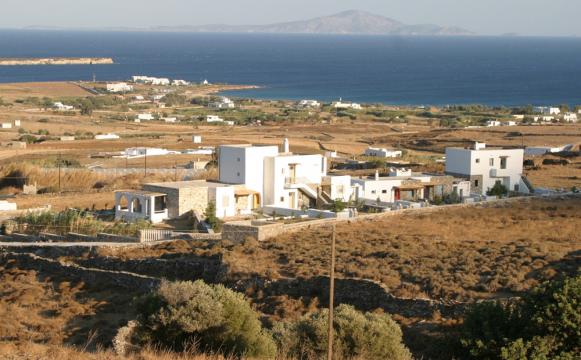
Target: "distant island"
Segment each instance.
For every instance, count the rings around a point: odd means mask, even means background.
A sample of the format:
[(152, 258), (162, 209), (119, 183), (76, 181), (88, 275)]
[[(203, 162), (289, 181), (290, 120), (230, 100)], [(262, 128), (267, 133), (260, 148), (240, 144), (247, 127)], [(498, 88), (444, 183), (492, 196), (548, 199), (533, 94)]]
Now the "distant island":
[(222, 25), (218, 24), (197, 26), (168, 26), (156, 27), (149, 29), (155, 31), (190, 32), (221, 32), (244, 33), (275, 33), (298, 34), (358, 34), (383, 35), (475, 35), (471, 31), (457, 27), (448, 27), (431, 24), (410, 25), (385, 17), (358, 10), (349, 10), (338, 14), (301, 21), (288, 22), (265, 25)]
[(0, 66), (9, 66), (32, 65), (91, 65), (95, 64), (96, 65), (113, 64), (114, 62), (112, 58), (0, 58)]

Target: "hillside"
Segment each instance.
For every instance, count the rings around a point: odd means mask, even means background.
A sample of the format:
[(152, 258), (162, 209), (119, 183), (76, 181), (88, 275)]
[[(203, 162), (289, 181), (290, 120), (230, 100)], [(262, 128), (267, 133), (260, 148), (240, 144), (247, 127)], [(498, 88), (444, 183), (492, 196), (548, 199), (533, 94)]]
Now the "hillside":
[(430, 24), (410, 25), (402, 23), (396, 20), (362, 11), (352, 10), (332, 15), (314, 18), (307, 20), (261, 25), (245, 25), (235, 26), (220, 24), (197, 26), (165, 27), (158, 27), (152, 30), (163, 31), (208, 32), (262, 33), (314, 34), (364, 34), (387, 35), (472, 35), (471, 31), (456, 27), (447, 27)]

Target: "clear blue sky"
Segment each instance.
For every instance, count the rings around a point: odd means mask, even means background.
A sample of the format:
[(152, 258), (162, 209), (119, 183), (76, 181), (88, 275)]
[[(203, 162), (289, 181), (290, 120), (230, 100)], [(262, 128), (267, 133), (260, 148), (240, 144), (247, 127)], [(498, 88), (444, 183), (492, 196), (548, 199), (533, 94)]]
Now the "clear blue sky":
[(163, 25), (200, 25), (216, 23), (234, 25), (243, 24), (262, 24), (294, 20), (301, 20), (352, 9), (363, 10), (395, 19), (409, 24), (432, 23), (444, 26), (459, 26), (480, 34), (493, 34), (516, 33), (523, 35), (564, 36), (581, 36), (581, 0), (291, 0), (153, 0), (2, 0), (2, 9), (0, 13), (0, 28), (16, 28), (30, 26), (87, 27), (145, 27)]

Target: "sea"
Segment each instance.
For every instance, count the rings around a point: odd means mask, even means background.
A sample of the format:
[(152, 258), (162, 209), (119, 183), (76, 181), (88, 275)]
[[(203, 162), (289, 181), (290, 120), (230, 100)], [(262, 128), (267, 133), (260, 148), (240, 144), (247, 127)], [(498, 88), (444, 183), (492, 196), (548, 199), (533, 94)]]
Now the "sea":
[(228, 92), (229, 96), (268, 99), (315, 99), (327, 102), (341, 98), (346, 101), (400, 105), (426, 105), (481, 104), (495, 106), (581, 104), (581, 38), (501, 37), (451, 37), (244, 34), (62, 31), (21, 30), (0, 30), (0, 57), (113, 57), (115, 65), (30, 66), (0, 67), (0, 82), (75, 81), (92, 79), (94, 75), (98, 81), (128, 80), (132, 75), (146, 75), (199, 82), (206, 79), (212, 83), (259, 85), (259, 89)]

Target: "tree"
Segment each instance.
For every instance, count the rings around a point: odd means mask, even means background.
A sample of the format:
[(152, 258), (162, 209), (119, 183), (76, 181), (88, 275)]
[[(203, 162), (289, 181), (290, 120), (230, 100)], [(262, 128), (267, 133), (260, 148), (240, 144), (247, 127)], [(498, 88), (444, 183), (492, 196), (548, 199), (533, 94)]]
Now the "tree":
[(532, 359), (574, 359), (581, 351), (581, 275), (563, 280), (548, 282), (534, 289), (519, 301), (505, 304), (498, 302), (486, 302), (473, 305), (466, 314), (460, 342), (466, 351), (464, 356), (480, 359), (490, 359), (499, 358), (509, 360)]
[(222, 221), (217, 217), (216, 212), (216, 207), (215, 202), (209, 202), (205, 211), (205, 214), (206, 218), (205, 222), (211, 226), (214, 231), (220, 231), (222, 223)]
[(496, 196), (500, 197), (505, 196), (508, 194), (508, 190), (502, 183), (498, 182), (496, 182), (492, 189), (488, 190), (487, 193), (488, 196)]
[(139, 319), (134, 341), (142, 345), (164, 346), (176, 351), (182, 351), (192, 344), (196, 344), (202, 351), (212, 353), (221, 353), (227, 356), (267, 358), (273, 358), (276, 352), (276, 347), (271, 335), (263, 329), (257, 312), (253, 310), (244, 296), (220, 285), (208, 285), (199, 280), (194, 282), (173, 282), (163, 281), (155, 293), (142, 299), (138, 306)]
[(85, 115), (89, 116), (92, 115), (95, 105), (94, 107), (94, 103), (87, 99), (82, 99), (80, 102), (80, 111), (81, 115)]
[(347, 204), (348, 203), (346, 203), (340, 199), (335, 199), (331, 205), (331, 211), (335, 212), (336, 213), (341, 212), (346, 208)]
[(563, 112), (568, 112), (569, 110), (569, 106), (566, 104), (561, 104), (560, 106), (560, 110)]
[[(411, 355), (408, 349), (402, 344), (402, 331), (389, 315), (382, 313), (364, 313), (357, 311), (353, 306), (342, 304), (335, 309), (334, 318), (335, 340), (334, 352), (335, 358), (355, 358), (404, 360), (411, 359)], [(294, 322), (275, 324), (273, 332), (280, 349), (285, 349), (289, 358), (319, 358), (324, 355), (327, 349), (327, 334), (328, 310), (324, 309), (313, 314), (307, 315)]]

